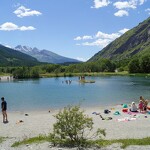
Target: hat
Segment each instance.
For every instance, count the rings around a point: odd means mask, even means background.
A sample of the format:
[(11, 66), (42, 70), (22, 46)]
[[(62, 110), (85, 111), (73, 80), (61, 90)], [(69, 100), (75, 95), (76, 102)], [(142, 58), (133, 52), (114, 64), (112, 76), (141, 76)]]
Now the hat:
[(132, 102), (132, 104), (135, 104), (135, 102)]

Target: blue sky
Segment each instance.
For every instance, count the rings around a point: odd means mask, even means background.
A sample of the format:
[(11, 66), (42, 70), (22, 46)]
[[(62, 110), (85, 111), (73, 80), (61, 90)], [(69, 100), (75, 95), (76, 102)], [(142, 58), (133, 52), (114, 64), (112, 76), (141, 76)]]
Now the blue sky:
[(104, 47), (112, 41), (117, 38), (130, 29), (134, 27), (146, 19), (150, 16), (150, 0), (0, 0), (0, 43), (7, 46), (14, 47), (18, 45), (24, 45), (32, 47), (36, 47), (39, 49), (46, 49), (56, 53), (60, 55), (72, 58), (83, 60), (87, 60)]

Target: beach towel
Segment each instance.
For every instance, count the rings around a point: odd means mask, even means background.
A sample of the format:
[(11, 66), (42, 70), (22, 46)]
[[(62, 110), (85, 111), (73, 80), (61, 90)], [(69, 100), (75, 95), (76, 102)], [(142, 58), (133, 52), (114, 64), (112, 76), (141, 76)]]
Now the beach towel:
[(138, 112), (134, 112), (128, 111), (130, 112), (123, 112), (130, 115), (136, 115), (141, 113), (137, 111)]
[(137, 118), (133, 118), (125, 117), (126, 118), (116, 119), (118, 122), (124, 122), (133, 121), (137, 120)]

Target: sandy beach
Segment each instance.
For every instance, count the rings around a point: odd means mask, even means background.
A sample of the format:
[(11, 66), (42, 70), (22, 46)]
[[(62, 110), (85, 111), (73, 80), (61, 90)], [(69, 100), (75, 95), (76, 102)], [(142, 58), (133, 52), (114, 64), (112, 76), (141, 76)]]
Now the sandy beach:
[[(31, 149), (36, 150), (46, 150), (50, 149), (54, 150), (59, 149), (63, 149), (61, 148), (52, 148), (49, 143), (36, 144), (30, 145), (26, 145), (20, 146), (16, 148), (12, 148), (11, 145), (16, 141), (18, 141), (27, 138), (37, 136), (40, 134), (47, 134), (51, 132), (52, 132), (53, 126), (54, 122), (55, 124), (55, 119), (54, 115), (60, 110), (51, 110), (51, 112), (50, 113), (48, 109), (43, 111), (39, 111), (17, 112), (9, 112), (8, 110), (8, 115), (9, 123), (4, 124), (1, 120), (0, 127), (0, 135), (3, 137), (9, 137), (1, 144), (0, 145), (0, 150), (27, 150)], [(150, 114), (146, 113), (147, 114), (135, 113), (126, 113), (122, 112), (122, 106), (120, 105), (115, 105), (117, 106), (109, 107), (98, 107), (86, 108), (82, 108), (88, 116), (93, 118), (94, 126), (94, 130), (98, 129), (96, 128), (106, 129), (106, 135), (105, 139), (116, 139), (135, 138), (139, 138), (150, 137), (149, 127), (150, 123)], [(114, 144), (104, 149), (120, 149), (119, 145)], [(131, 146), (126, 148), (127, 149), (140, 149), (142, 148), (139, 146)], [(111, 111), (109, 114), (104, 114), (104, 109), (107, 109)], [(120, 115), (114, 115), (115, 111), (119, 111)], [(150, 149), (150, 146), (141, 147), (145, 149)], [(105, 119), (103, 121), (100, 115)], [(109, 118), (113, 118), (110, 121)], [(1, 117), (2, 119), (2, 114)]]

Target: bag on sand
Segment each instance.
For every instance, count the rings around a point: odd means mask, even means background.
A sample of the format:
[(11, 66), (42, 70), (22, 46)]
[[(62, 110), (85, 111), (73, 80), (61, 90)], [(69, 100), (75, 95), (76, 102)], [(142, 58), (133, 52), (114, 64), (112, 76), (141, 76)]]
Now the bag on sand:
[(105, 109), (104, 112), (106, 114), (110, 113), (111, 112), (107, 109)]

